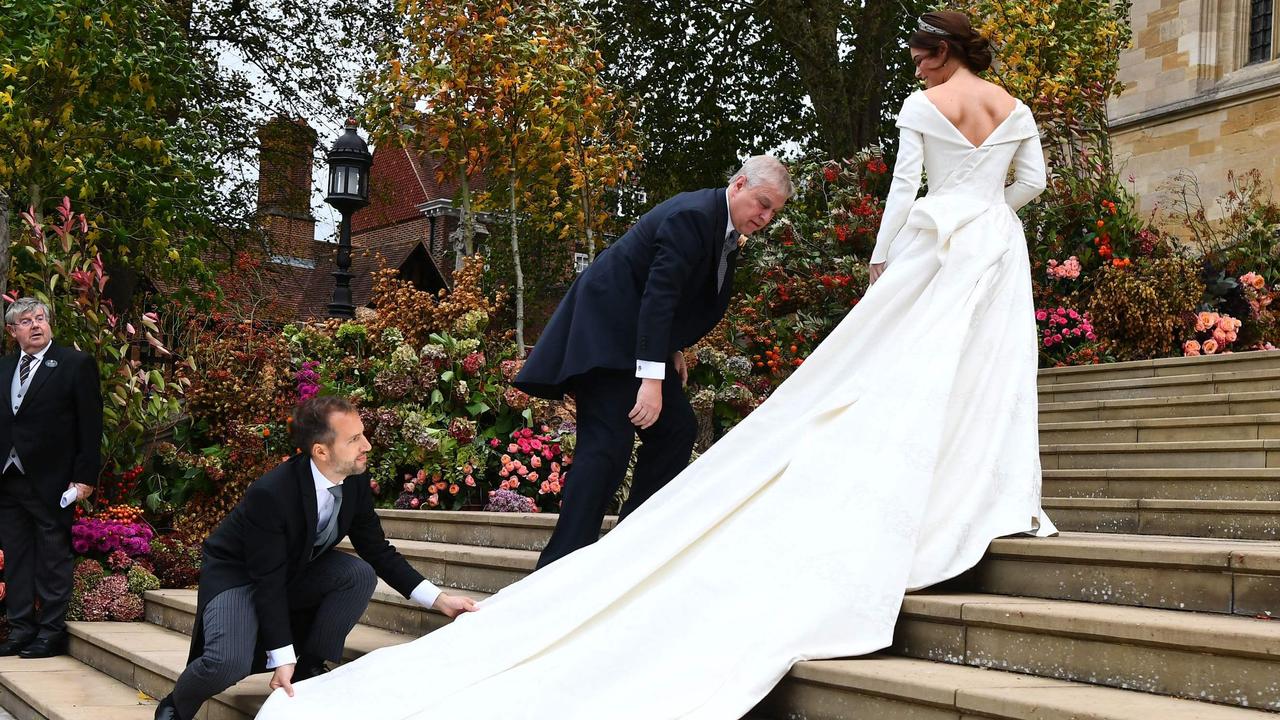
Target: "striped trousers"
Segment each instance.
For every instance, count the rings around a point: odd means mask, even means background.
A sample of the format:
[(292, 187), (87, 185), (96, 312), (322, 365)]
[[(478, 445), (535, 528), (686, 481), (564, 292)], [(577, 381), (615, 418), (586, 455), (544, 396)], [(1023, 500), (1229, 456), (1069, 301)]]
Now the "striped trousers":
[[(251, 673), (258, 633), (258, 620), (253, 602), (253, 586), (245, 585), (224, 591), (209, 601), (202, 615), (204, 641), (202, 655), (190, 663), (178, 679), (171, 696), (177, 715), (183, 720), (193, 720), (205, 701), (230, 687)], [(314, 610), (315, 618), (308, 636), (295, 644), (297, 655), (335, 662), (340, 661), (346, 637), (366, 608), (378, 581), (372, 567), (360, 558), (330, 549), (308, 564), (299, 578), (287, 587), (290, 610)]]

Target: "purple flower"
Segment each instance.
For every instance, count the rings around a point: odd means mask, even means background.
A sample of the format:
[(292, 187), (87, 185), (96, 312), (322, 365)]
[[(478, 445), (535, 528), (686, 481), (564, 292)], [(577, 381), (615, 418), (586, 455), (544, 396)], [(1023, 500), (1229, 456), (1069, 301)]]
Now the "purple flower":
[(320, 390), (320, 377), (316, 369), (321, 365), (318, 361), (308, 361), (303, 363), (301, 368), (295, 374), (299, 398), (298, 402), (302, 403), (318, 394)]

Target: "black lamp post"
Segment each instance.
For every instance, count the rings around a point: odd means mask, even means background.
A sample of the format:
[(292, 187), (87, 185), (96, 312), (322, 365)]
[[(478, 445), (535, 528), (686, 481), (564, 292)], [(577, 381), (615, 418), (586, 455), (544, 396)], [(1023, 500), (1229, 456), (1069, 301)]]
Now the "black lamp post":
[(369, 188), (369, 172), (372, 160), (367, 144), (356, 132), (357, 124), (355, 120), (347, 119), (344, 133), (335, 142), (327, 156), (329, 167), (328, 191), (325, 200), (342, 214), (339, 244), (336, 260), (337, 270), (332, 273), (335, 278), (335, 287), (332, 300), (328, 305), (329, 317), (354, 318), (355, 312), (350, 287), (351, 217), (356, 211), (368, 204)]

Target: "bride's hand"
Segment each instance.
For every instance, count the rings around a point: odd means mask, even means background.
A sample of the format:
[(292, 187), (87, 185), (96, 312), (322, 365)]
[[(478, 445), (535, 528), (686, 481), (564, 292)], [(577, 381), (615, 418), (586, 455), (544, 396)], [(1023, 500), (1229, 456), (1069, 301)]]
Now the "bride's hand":
[(869, 286), (875, 283), (876, 281), (884, 271), (886, 266), (885, 262), (869, 264)]
[(450, 618), (454, 618), (464, 612), (472, 612), (478, 609), (475, 602), (471, 598), (441, 593), (437, 598), (433, 606), (438, 611)]

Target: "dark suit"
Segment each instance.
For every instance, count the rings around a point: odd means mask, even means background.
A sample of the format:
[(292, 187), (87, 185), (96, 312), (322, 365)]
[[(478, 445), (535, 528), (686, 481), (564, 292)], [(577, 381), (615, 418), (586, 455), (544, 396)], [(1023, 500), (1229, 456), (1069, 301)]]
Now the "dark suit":
[[(360, 559), (326, 548), (316, 548), (318, 510), (309, 456), (297, 455), (267, 473), (249, 487), (241, 501), (204, 543), (197, 612), (187, 670), (180, 677), (173, 694), (180, 718), (191, 718), (204, 701), (249, 674), (265, 669), (265, 651), (295, 645), (299, 654), (327, 660), (340, 660), (342, 641), (354, 625), (370, 599), (378, 575), (407, 598), (424, 579), (386, 539), (375, 511), (368, 475), (349, 476), (342, 484), (343, 500), (339, 510), (336, 542), (348, 536)], [(232, 617), (235, 627), (206, 628), (207, 611), (219, 596), (244, 590), (243, 617)], [(326, 596), (335, 591), (350, 591), (346, 607), (331, 607)], [(206, 644), (207, 634), (218, 642)]]
[[(0, 360), (0, 384), (5, 400), (0, 416), (0, 467), (7, 463), (11, 451), (15, 449), (23, 471), (13, 466), (0, 477), (0, 545), (4, 548), (8, 616), (14, 637), (60, 637), (66, 633), (65, 615), (72, 588), (72, 561), (70, 530), (74, 517), (74, 507), (60, 508), (59, 498), (72, 482), (95, 486), (100, 469), (100, 449), (103, 427), (100, 381), (97, 365), (90, 355), (51, 343), (39, 364), (32, 366), (29, 386), (15, 415), (10, 399), (11, 385), (18, 367), (19, 354), (9, 355)], [(38, 621), (34, 609), (34, 601), (38, 596), (41, 608)]]
[(721, 321), (732, 294), (732, 276), (737, 257), (736, 247), (729, 248), (727, 275), (718, 289), (716, 272), (725, 247), (728, 218), (725, 187), (679, 194), (652, 209), (577, 278), (555, 312), (513, 384), (529, 394), (553, 399), (573, 391), (578, 407), (578, 446), (565, 487), (559, 523), (538, 564), (544, 565), (596, 540), (608, 503), (624, 477), (637, 431), (628, 418), (641, 382), (636, 378), (637, 360), (667, 363), (661, 415), (650, 428), (638, 431), (642, 440), (629, 499), (621, 511), (624, 517), (687, 466), (696, 434), (696, 421), (670, 361), (673, 354), (696, 343)]

